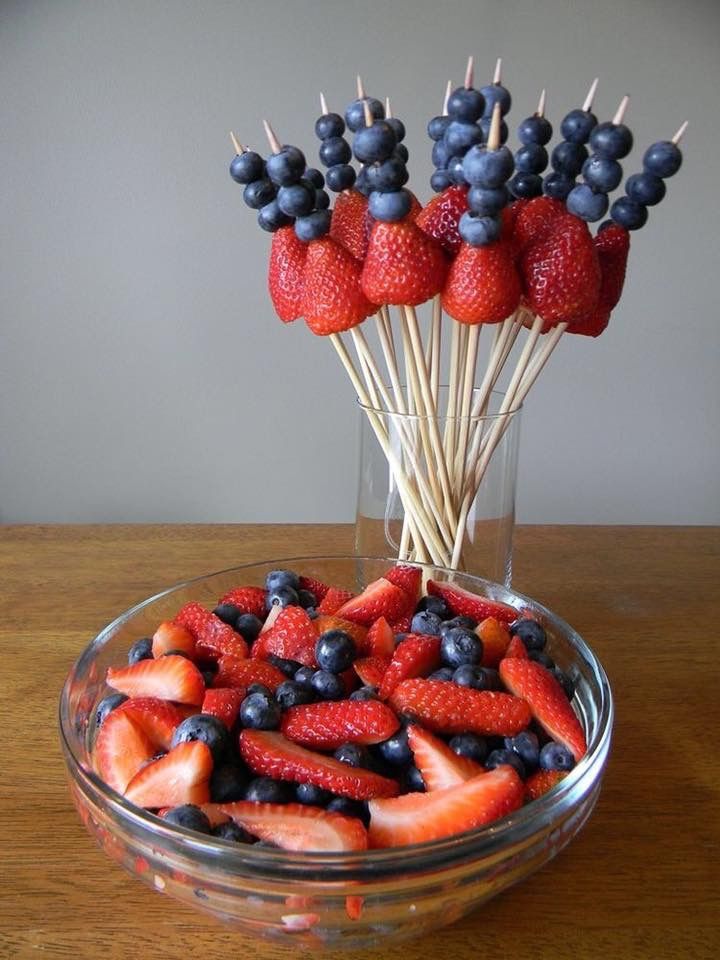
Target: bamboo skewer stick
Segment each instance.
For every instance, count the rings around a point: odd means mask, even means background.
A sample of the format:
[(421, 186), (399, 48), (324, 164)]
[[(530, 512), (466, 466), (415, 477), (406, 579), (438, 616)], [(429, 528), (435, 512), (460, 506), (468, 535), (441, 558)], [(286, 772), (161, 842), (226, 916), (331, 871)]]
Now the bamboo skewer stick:
[(463, 386), (461, 403), (457, 447), (454, 458), (453, 472), (454, 476), (454, 491), (457, 501), (461, 496), (463, 487), (467, 449), (469, 437), (471, 410), (480, 334), (482, 329), (481, 323), (470, 326), (468, 333), (468, 346), (465, 367), (463, 374)]
[(433, 299), (431, 324), (432, 340), (432, 347), (430, 357), (431, 391), (435, 404), (438, 409), (441, 353), (442, 307), (441, 296), (439, 294)]

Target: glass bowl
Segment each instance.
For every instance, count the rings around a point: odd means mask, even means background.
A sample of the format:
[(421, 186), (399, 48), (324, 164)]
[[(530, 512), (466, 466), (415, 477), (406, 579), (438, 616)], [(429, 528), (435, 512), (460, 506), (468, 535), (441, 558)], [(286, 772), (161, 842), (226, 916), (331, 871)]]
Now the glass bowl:
[(125, 663), (128, 649), (137, 638), (151, 634), (159, 622), (173, 617), (182, 604), (194, 599), (213, 607), (220, 596), (239, 584), (262, 585), (269, 570), (287, 568), (356, 591), (383, 574), (393, 560), (350, 557), (303, 557), (248, 564), (183, 583), (148, 599), (119, 616), (88, 645), (70, 671), (60, 698), (60, 734), (72, 797), (86, 828), (108, 855), (148, 885), (257, 937), (301, 944), (306, 949), (365, 948), (419, 935), (456, 920), (538, 869), (568, 844), (588, 819), (597, 800), (611, 742), (613, 703), (607, 676), (594, 654), (570, 626), (538, 603), (497, 584), (428, 565), (423, 568), (431, 579), (451, 579), (468, 590), (531, 612), (547, 629), (549, 655), (576, 682), (573, 703), (586, 735), (589, 750), (569, 775), (541, 798), (489, 826), (430, 843), (350, 854), (292, 853), (273, 848), (242, 845), (185, 831), (131, 804), (98, 778), (92, 769), (87, 739), (93, 709), (109, 691), (104, 682), (107, 666)]

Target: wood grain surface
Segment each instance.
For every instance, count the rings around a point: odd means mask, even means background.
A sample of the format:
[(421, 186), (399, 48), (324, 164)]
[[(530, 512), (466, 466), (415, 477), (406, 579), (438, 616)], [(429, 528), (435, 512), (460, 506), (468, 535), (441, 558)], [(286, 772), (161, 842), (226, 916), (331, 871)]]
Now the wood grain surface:
[[(631, 960), (717, 957), (720, 953), (718, 657), (720, 530), (716, 528), (602, 527), (520, 527), (516, 536), (515, 587), (541, 601), (569, 621), (597, 651), (611, 679), (617, 711), (613, 753), (599, 805), (580, 837), (544, 869), (466, 919), (423, 940), (347, 957), (380, 956), (395, 960), (524, 958)], [(107, 859), (86, 835), (67, 794), (56, 726), (57, 700), (66, 672), (81, 649), (104, 624), (135, 602), (177, 581), (255, 559), (349, 551), (352, 531), (345, 526), (62, 526), (0, 526), (0, 642), (2, 646), (2, 869), (0, 873), (0, 957), (90, 960), (204, 958), (290, 958), (297, 948), (257, 943), (144, 887)]]

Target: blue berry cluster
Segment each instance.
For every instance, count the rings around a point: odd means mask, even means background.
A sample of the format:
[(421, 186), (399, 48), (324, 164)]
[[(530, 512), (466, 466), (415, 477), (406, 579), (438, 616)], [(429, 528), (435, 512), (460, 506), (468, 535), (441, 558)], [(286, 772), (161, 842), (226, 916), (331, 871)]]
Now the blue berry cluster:
[(353, 186), (356, 180), (356, 172), (350, 163), (351, 157), (351, 149), (343, 135), (345, 131), (345, 120), (339, 114), (332, 112), (325, 112), (317, 120), (315, 124), (315, 134), (321, 142), (319, 150), (320, 161), (327, 168), (326, 179), (328, 188), (335, 192), (340, 192)]
[(542, 195), (543, 185), (542, 173), (548, 165), (548, 155), (546, 147), (552, 136), (552, 125), (539, 111), (521, 122), (518, 128), (518, 137), (522, 145), (515, 153), (515, 174), (509, 184), (510, 193), (516, 198), (529, 199)]
[(571, 111), (564, 117), (561, 126), (561, 132), (564, 139), (553, 149), (550, 160), (553, 172), (546, 177), (543, 186), (544, 193), (551, 198), (565, 201), (575, 185), (576, 180), (589, 156), (586, 146), (597, 123), (597, 118), (591, 111), (577, 108)]
[(479, 122), (482, 118), (485, 107), (485, 99), (482, 92), (470, 86), (462, 86), (454, 90), (449, 96), (447, 102), (447, 115), (433, 118), (428, 125), (428, 133), (433, 142), (432, 159), (436, 169), (430, 180), (433, 191), (440, 192), (452, 184), (463, 185), (465, 181), (463, 170), (463, 159), (470, 148), (483, 142), (483, 131)]
[(646, 151), (643, 158), (643, 171), (632, 175), (625, 181), (625, 195), (615, 200), (609, 213), (613, 221), (628, 230), (637, 230), (646, 223), (648, 216), (647, 207), (659, 203), (665, 195), (666, 189), (664, 180), (676, 173), (682, 164), (682, 153), (674, 141), (658, 141), (650, 146)]
[(618, 186), (622, 179), (623, 172), (619, 161), (630, 152), (633, 142), (632, 133), (624, 123), (607, 122), (597, 124), (591, 131), (590, 142), (593, 152), (583, 164), (582, 173), (584, 182), (573, 187), (567, 197), (566, 202), (569, 212), (588, 222), (600, 221), (607, 211), (609, 204), (608, 194)]
[(459, 232), (464, 241), (473, 246), (485, 246), (499, 239), (502, 225), (501, 212), (511, 198), (506, 183), (515, 170), (513, 155), (507, 146), (503, 145), (494, 150), (479, 144), (469, 149), (463, 160), (462, 169), (465, 180), (470, 186), (467, 197), (469, 210), (460, 218)]
[[(353, 144), (353, 154), (362, 165), (356, 186), (369, 197), (369, 213), (376, 220), (387, 222), (397, 222), (407, 216), (411, 208), (412, 196), (404, 187), (409, 178), (407, 168), (408, 152), (402, 141), (405, 136), (405, 127), (400, 119), (392, 117), (374, 118), (372, 123), (356, 129)], [(355, 107), (352, 103), (348, 111)]]

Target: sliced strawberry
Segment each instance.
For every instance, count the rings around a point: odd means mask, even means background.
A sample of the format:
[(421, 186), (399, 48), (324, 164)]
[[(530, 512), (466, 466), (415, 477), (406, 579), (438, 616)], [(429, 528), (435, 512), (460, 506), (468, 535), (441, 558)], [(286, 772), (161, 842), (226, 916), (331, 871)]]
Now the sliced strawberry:
[(549, 670), (541, 664), (529, 659), (507, 658), (500, 662), (499, 670), (502, 681), (515, 695), (524, 699), (529, 706), (533, 716), (551, 738), (567, 747), (578, 762), (585, 754), (587, 749), (585, 737), (579, 720), (573, 710), (561, 685)]
[(364, 645), (364, 650), (359, 652), (367, 653), (368, 656), (373, 657), (391, 658), (395, 649), (394, 634), (385, 617), (379, 617), (368, 630), (366, 641)]
[(98, 733), (94, 748), (94, 766), (101, 779), (118, 792), (123, 794), (129, 783), (137, 773), (156, 754), (156, 746), (128, 712), (116, 709), (106, 717)]
[(348, 895), (345, 900), (346, 906), (346, 912), (349, 919), (356, 921), (361, 918), (364, 906), (364, 897), (357, 895)]
[(277, 688), (287, 677), (274, 665), (258, 659), (240, 659), (226, 655), (219, 658), (218, 665), (218, 671), (213, 679), (213, 688), (245, 688), (253, 683), (262, 683), (274, 692)]
[(390, 658), (386, 657), (370, 656), (356, 659), (353, 664), (353, 668), (363, 685), (375, 687), (379, 687), (383, 677), (390, 663)]
[(384, 578), (402, 589), (408, 596), (409, 600), (413, 601), (413, 609), (420, 598), (420, 594), (422, 583), (422, 568), (408, 564), (398, 563), (384, 574)]
[(247, 656), (249, 651), (248, 646), (243, 637), (217, 616), (203, 607), (199, 602), (188, 602), (175, 617), (175, 622), (188, 629), (195, 638), (197, 655), (204, 657), (215, 658), (223, 654), (229, 654), (236, 657)]
[(233, 688), (213, 688), (206, 691), (201, 710), (202, 713), (211, 715), (222, 721), (228, 730), (232, 730), (237, 720), (241, 704), (246, 694), (246, 690), (243, 686)]
[(481, 735), (514, 736), (527, 727), (531, 718), (530, 708), (524, 700), (510, 694), (491, 691), (480, 691), (445, 681), (425, 679), (409, 679), (397, 685), (390, 698), (390, 704), (399, 713), (407, 713), (416, 717), (423, 725), (436, 732), (450, 734), (469, 732)]
[(156, 660), (148, 659), (120, 668), (108, 668), (106, 679), (108, 685), (129, 697), (155, 697), (182, 703), (200, 705), (204, 696), (205, 684), (202, 675), (196, 666), (183, 655), (168, 655)]
[(315, 851), (332, 852), (359, 851), (367, 848), (367, 832), (361, 821), (356, 818), (297, 803), (283, 804), (259, 803), (248, 801), (240, 801), (221, 805), (221, 809), (239, 825), (256, 837), (290, 851)]
[(361, 625), (334, 615), (329, 615), (321, 614), (314, 622), (319, 635), (332, 630), (341, 630), (351, 636), (355, 643), (357, 651), (366, 649), (367, 628)]
[(117, 708), (130, 716), (149, 738), (157, 749), (169, 750), (175, 728), (187, 717), (185, 711), (167, 700), (150, 697), (139, 697), (127, 700)]
[(410, 632), (413, 615), (413, 612), (408, 612), (395, 621), (391, 625), (391, 629), (394, 635), (402, 633), (406, 633)]
[(192, 659), (195, 654), (196, 641), (192, 633), (185, 627), (171, 621), (162, 621), (154, 633), (152, 639), (152, 654), (154, 658), (158, 658), (172, 651), (181, 651), (186, 654)]
[(241, 613), (252, 614), (263, 620), (266, 612), (265, 608), (266, 596), (265, 591), (262, 587), (248, 586), (240, 586), (231, 590), (219, 599), (219, 604), (231, 604), (236, 607)]
[(496, 668), (499, 662), (503, 657), (511, 639), (509, 631), (505, 623), (502, 623), (494, 617), (488, 617), (477, 626), (475, 632), (482, 641), (483, 649), (482, 666)]
[(457, 785), (485, 772), (483, 767), (469, 758), (459, 756), (443, 741), (417, 724), (412, 724), (407, 727), (409, 744), (413, 754), (414, 762), (420, 772), (427, 791), (432, 791)]
[(318, 603), (322, 602), (330, 588), (327, 584), (317, 579), (301, 575), (299, 578), (299, 588), (302, 590), (308, 590), (314, 595)]
[(568, 775), (568, 771), (550, 770), (545, 770), (539, 769), (529, 776), (525, 783), (525, 798), (526, 802), (538, 799), (560, 782)]
[(349, 600), (336, 612), (336, 616), (367, 626), (383, 615), (390, 623), (403, 614), (407, 605), (407, 596), (403, 589), (383, 578), (379, 578), (371, 583), (358, 595)]
[(383, 796), (396, 796), (400, 790), (397, 781), (382, 776), (364, 768), (357, 768), (297, 745), (280, 733), (245, 729), (240, 735), (239, 741), (242, 758), (253, 771), (261, 775), (302, 783), (310, 783), (342, 796), (359, 799)]
[(370, 846), (374, 848), (399, 846), (430, 841), (457, 834), (486, 825), (518, 809), (522, 805), (524, 790), (523, 782), (512, 767), (504, 765), (489, 772), (485, 772), (457, 785), (425, 793), (411, 793), (388, 800), (371, 800), (369, 806), (371, 817), (369, 831)]
[(427, 584), (427, 590), (429, 594), (442, 597), (445, 601), (453, 616), (468, 616), (479, 622), (489, 617), (493, 617), (503, 623), (512, 623), (517, 617), (517, 611), (508, 605), (482, 597), (456, 585), (442, 581), (435, 581), (429, 580)]
[(317, 609), (320, 614), (324, 614), (333, 615), (349, 600), (354, 596), (354, 592), (334, 587), (329, 587), (323, 599), (318, 606)]
[(211, 751), (205, 743), (198, 740), (179, 744), (162, 757), (144, 766), (131, 780), (125, 791), (126, 798), (139, 806), (147, 808), (171, 807), (183, 804), (204, 804), (210, 801), (209, 781), (213, 767)]
[(440, 663), (440, 646), (441, 642), (439, 637), (416, 634), (409, 634), (396, 648), (390, 663), (383, 677), (377, 694), (382, 700), (387, 699), (402, 681), (413, 678), (426, 676), (438, 667)]
[(503, 658), (512, 658), (529, 659), (529, 655), (525, 644), (519, 635), (514, 635), (511, 639)]
[(345, 743), (374, 744), (388, 739), (400, 726), (397, 716), (387, 705), (376, 700), (340, 700), (297, 705), (287, 709), (282, 717), (281, 731), (287, 738), (298, 744), (320, 750), (334, 750)]
[(266, 659), (271, 654), (282, 658), (295, 660), (305, 665), (313, 667), (317, 665), (315, 654), (315, 648), (319, 634), (316, 624), (302, 607), (288, 606), (281, 610), (271, 629), (261, 634), (252, 646), (252, 658)]

